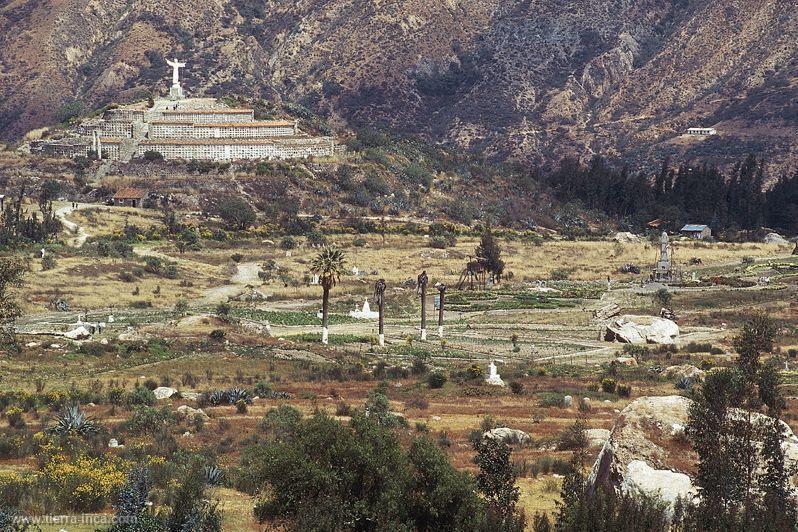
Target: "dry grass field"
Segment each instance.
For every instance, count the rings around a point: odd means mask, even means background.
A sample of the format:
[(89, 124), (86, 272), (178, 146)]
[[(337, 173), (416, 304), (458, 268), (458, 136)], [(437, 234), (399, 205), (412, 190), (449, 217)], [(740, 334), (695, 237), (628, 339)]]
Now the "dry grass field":
[[(610, 429), (622, 408), (637, 397), (680, 393), (672, 382), (659, 376), (663, 366), (685, 362), (728, 363), (731, 339), (744, 319), (765, 309), (783, 324), (777, 349), (784, 354), (798, 344), (795, 272), (774, 269), (773, 260), (794, 264), (785, 245), (676, 242), (676, 260), (702, 259), (695, 274), (754, 277), (747, 269), (753, 264), (772, 275), (770, 284), (742, 288), (708, 285), (670, 288), (682, 333), (678, 351), (647, 350), (640, 367), (616, 369), (618, 381), (631, 386), (630, 398), (600, 391), (599, 384), (623, 346), (604, 342), (592, 310), (614, 301), (625, 313), (657, 315), (661, 306), (637, 277), (616, 273), (621, 264), (635, 263), (646, 269), (655, 259), (651, 244), (619, 244), (609, 241), (502, 240), (507, 275), (503, 283), (481, 293), (450, 289), (444, 340), (437, 337), (436, 316), (430, 303), (428, 341), (418, 339), (419, 301), (410, 283), (421, 270), (452, 288), (478, 239), (462, 235), (450, 249), (432, 249), (424, 236), (363, 235), (356, 246), (352, 234), (331, 234), (328, 239), (345, 250), (348, 268), (357, 267), (361, 274), (346, 274), (333, 291), (330, 347), (318, 343), (320, 287), (307, 284), (311, 261), (317, 251), (298, 238), (298, 247), (287, 251), (266, 235), (251, 233), (220, 241), (204, 239), (202, 249), (179, 251), (173, 240), (158, 238), (133, 242), (129, 257), (98, 257), (93, 239), (121, 234), (127, 225), (162, 228), (159, 212), (101, 207), (68, 215), (91, 236), (83, 249), (52, 245), (56, 266), (43, 272), (34, 258), (19, 295), (26, 315), (19, 321), (21, 354), (0, 357), (0, 381), (4, 389), (27, 392), (86, 390), (101, 398), (111, 387), (129, 391), (146, 383), (171, 386), (182, 392), (203, 392), (267, 382), (285, 398), (255, 400), (243, 414), (231, 406), (205, 406), (209, 420), (199, 427), (183, 420), (170, 429), (179, 448), (212, 454), (220, 467), (233, 471), (240, 463), (242, 449), (258, 434), (260, 421), (269, 410), (286, 403), (308, 414), (321, 409), (344, 420), (341, 404), (360, 409), (380, 379), (388, 380), (390, 408), (408, 421), (400, 431), (402, 442), (425, 432), (440, 444), (456, 467), (474, 472), (472, 434), (494, 426), (507, 426), (528, 432), (533, 442), (513, 449), (522, 506), (528, 515), (555, 510), (563, 467), (571, 453), (556, 448), (561, 434), (580, 417), (592, 428)], [(226, 530), (265, 530), (252, 516), (253, 498), (228, 486), (214, 488), (210, 495), (220, 503)], [(374, 280), (388, 279), (386, 347), (375, 346), (376, 323), (350, 319), (346, 313), (372, 294)], [(128, 448), (147, 445), (146, 439), (125, 431), (132, 411), (99, 400), (83, 407)], [(58, 336), (80, 320), (107, 322), (107, 328), (87, 342), (72, 342)], [(441, 369), (451, 376), (442, 388), (430, 388), (423, 373), (414, 374), (411, 367), (418, 352), (427, 355), (427, 370)], [(54, 412), (35, 408), (24, 413), (29, 431), (38, 432), (50, 424)], [(482, 377), (490, 359), (496, 360), (503, 378), (514, 389), (485, 386)], [(0, 460), (0, 470), (36, 471), (36, 456)], [(148, 270), (147, 256), (175, 266), (174, 276)], [(235, 299), (256, 287), (266, 299), (249, 303)], [(193, 401), (172, 398), (157, 403), (171, 411)], [(690, 348), (691, 341), (713, 346), (715, 354)], [(50, 307), (54, 299), (69, 301), (69, 312)], [(537, 280), (543, 280), (556, 292), (536, 292)], [(797, 429), (794, 404), (785, 418)], [(219, 315), (218, 304), (229, 302), (229, 316)], [(578, 398), (590, 398), (590, 408), (577, 409)], [(263, 281), (257, 273), (269, 267), (272, 279)], [(562, 406), (565, 394), (575, 398), (573, 407)], [(570, 280), (552, 281), (555, 269)], [(606, 276), (614, 280), (608, 292)], [(183, 299), (188, 306), (174, 308)]]

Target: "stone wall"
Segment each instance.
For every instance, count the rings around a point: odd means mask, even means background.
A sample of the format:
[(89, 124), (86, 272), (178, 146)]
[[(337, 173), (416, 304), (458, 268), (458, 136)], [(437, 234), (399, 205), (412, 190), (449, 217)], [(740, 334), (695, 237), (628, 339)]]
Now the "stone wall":
[(193, 123), (155, 121), (150, 124), (149, 137), (153, 139), (166, 138), (206, 139), (217, 138), (241, 139), (250, 138), (268, 138), (294, 136), (298, 133), (297, 122), (281, 121), (223, 123), (214, 124), (210, 123)]
[(189, 159), (224, 161), (252, 159), (298, 159), (312, 157), (331, 157), (334, 153), (334, 139), (327, 137), (314, 138), (308, 137), (295, 137), (293, 138), (280, 138), (269, 140), (249, 140), (243, 139), (238, 141), (220, 140), (195, 141), (167, 139), (152, 139), (140, 142), (137, 151), (137, 156), (142, 156), (147, 151), (155, 151), (161, 153), (165, 159)]
[(159, 113), (159, 120), (173, 122), (203, 123), (254, 122), (254, 111), (251, 109), (219, 109), (215, 110), (209, 109), (207, 110), (166, 110)]

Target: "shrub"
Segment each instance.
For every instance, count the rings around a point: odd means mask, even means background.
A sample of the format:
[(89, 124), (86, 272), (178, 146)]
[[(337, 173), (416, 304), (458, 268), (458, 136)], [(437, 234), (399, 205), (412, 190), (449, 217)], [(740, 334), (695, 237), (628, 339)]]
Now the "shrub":
[(429, 407), (429, 402), (424, 396), (420, 395), (416, 395), (411, 397), (404, 402), (406, 408), (408, 409), (413, 408), (421, 410), (427, 410)]
[(617, 394), (621, 397), (629, 398), (631, 394), (631, 387), (630, 385), (622, 384), (618, 384), (617, 387)]
[(144, 387), (150, 390), (154, 390), (159, 387), (158, 386), (158, 382), (153, 379), (149, 378), (144, 381), (143, 384)]
[(13, 428), (23, 428), (25, 424), (23, 416), (24, 413), (22, 409), (18, 407), (9, 407), (5, 412), (6, 419), (8, 420), (9, 425)]
[(573, 450), (584, 449), (588, 446), (588, 441), (584, 431), (585, 429), (584, 424), (581, 420), (577, 420), (574, 424), (567, 428), (559, 435), (557, 445), (558, 450), (564, 451)]
[(352, 406), (347, 403), (343, 401), (339, 401), (336, 406), (336, 416), (350, 416), (352, 412)]
[(42, 469), (40, 480), (47, 489), (53, 493), (61, 508), (77, 512), (95, 512), (104, 508), (111, 502), (116, 500), (119, 492), (126, 482), (123, 463), (113, 458), (92, 458), (85, 456), (73, 458), (63, 455), (56, 455), (47, 462)]
[(215, 329), (211, 331), (209, 335), (210, 339), (216, 342), (222, 342), (224, 341), (226, 337), (226, 333), (224, 330), (220, 329)]
[(236, 263), (240, 263), (243, 258), (243, 255), (240, 253), (233, 253), (231, 256), (231, 260)]
[(150, 390), (142, 386), (138, 386), (126, 396), (126, 402), (129, 407), (133, 407), (137, 405), (142, 405), (151, 406), (155, 404), (156, 400), (155, 394)]
[(511, 381), (510, 384), (510, 388), (513, 393), (517, 395), (520, 395), (524, 393), (524, 386), (521, 382), (517, 381)]
[(672, 295), (667, 288), (661, 288), (655, 292), (654, 297), (655, 301), (659, 304), (664, 307), (668, 307), (672, 301)]
[(291, 250), (296, 248), (297, 246), (296, 240), (290, 235), (287, 235), (282, 238), (280, 243), (280, 247), (285, 250)]
[(160, 429), (165, 428), (177, 421), (176, 415), (166, 407), (158, 409), (146, 406), (137, 406), (134, 410), (133, 414), (126, 424), (127, 429), (132, 432), (138, 434), (156, 434)]
[(143, 155), (143, 159), (148, 162), (155, 162), (163, 160), (163, 155), (159, 152), (152, 150), (146, 150)]
[(240, 399), (235, 402), (236, 410), (238, 414), (246, 414), (247, 412), (247, 404), (246, 400), (242, 399)]
[(101, 427), (96, 421), (86, 416), (84, 412), (79, 408), (76, 403), (67, 407), (61, 412), (57, 418), (57, 424), (48, 430), (53, 433), (62, 436), (74, 435), (87, 436), (99, 432)]
[(256, 221), (256, 216), (254, 211), (250, 205), (240, 197), (234, 196), (228, 196), (219, 201), (216, 207), (216, 212), (231, 228), (243, 230), (246, 229)]
[(616, 389), (617, 384), (615, 379), (609, 377), (602, 379), (601, 384), (602, 391), (606, 393), (614, 393)]
[(53, 269), (57, 266), (57, 261), (53, 255), (47, 254), (41, 260), (42, 271), (45, 271)]
[(441, 371), (437, 371), (430, 374), (427, 378), (427, 383), (429, 387), (435, 389), (443, 387), (448, 379), (446, 374)]

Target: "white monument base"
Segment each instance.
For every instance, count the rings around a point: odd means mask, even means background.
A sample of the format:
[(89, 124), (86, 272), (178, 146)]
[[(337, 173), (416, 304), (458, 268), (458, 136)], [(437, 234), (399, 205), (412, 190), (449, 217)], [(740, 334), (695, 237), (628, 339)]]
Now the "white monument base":
[(439, 326), (438, 329), (438, 336), (442, 338), (443, 336), (444, 328), (443, 326)]
[(385, 335), (383, 334), (379, 334), (379, 340), (378, 338), (379, 345), (380, 347), (384, 347), (385, 343)]
[(185, 96), (182, 87), (178, 84), (176, 84), (171, 86), (169, 93), (169, 100), (173, 100), (172, 101), (185, 98)]
[(421, 340), (426, 340), (427, 338), (427, 333), (426, 329), (421, 329)]
[(328, 344), (328, 328), (324, 327), (322, 330), (322, 343), (326, 345)]

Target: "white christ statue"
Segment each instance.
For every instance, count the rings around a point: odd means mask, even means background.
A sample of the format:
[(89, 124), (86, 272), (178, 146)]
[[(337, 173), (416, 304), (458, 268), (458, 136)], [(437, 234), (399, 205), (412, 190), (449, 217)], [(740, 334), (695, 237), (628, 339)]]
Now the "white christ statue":
[(175, 59), (172, 61), (167, 60), (167, 64), (172, 67), (173, 71), (172, 76), (172, 84), (169, 95), (172, 100), (180, 99), (184, 97), (182, 88), (179, 82), (179, 69), (185, 67), (187, 63), (182, 63)]

